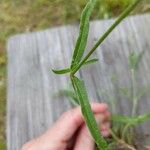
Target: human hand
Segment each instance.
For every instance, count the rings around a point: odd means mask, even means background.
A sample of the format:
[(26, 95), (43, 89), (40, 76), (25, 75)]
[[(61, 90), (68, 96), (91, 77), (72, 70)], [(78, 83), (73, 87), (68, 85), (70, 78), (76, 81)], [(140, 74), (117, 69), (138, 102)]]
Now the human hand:
[[(46, 133), (39, 137), (31, 141), (30, 141), (23, 146), (22, 150), (71, 150), (84, 150), (82, 149), (90, 150), (94, 150), (95, 145), (93, 140), (88, 131), (84, 122), (80, 108), (81, 107), (76, 108), (68, 111), (63, 114), (62, 115)], [(97, 121), (98, 122), (102, 121), (100, 127), (102, 135), (105, 137), (109, 136), (109, 129), (110, 125), (109, 121), (110, 115), (107, 105), (102, 103), (95, 103), (91, 105), (92, 109)]]

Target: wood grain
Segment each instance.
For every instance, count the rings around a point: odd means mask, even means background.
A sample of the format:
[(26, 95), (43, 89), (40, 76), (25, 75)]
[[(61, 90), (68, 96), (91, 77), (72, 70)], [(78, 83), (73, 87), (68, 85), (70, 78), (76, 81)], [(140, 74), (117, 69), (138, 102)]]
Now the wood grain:
[[(71, 60), (72, 52), (78, 33), (78, 26), (74, 25), (72, 26), (67, 26), (54, 28), (39, 32), (22, 34), (11, 37), (8, 41), (7, 47), (8, 61), (7, 106), (7, 146), (8, 150), (20, 150), (23, 144), (27, 141), (38, 136), (51, 126), (56, 119), (65, 111), (72, 107), (67, 98), (61, 97), (60, 99), (53, 96), (61, 89), (67, 88), (70, 82), (67, 75), (60, 76), (53, 74), (51, 70), (53, 68), (63, 68), (69, 65)], [(116, 113), (120, 112), (124, 114), (130, 114), (132, 105), (130, 101), (119, 93), (119, 88), (129, 87), (131, 82), (130, 73), (128, 65), (128, 56), (131, 51), (141, 52), (141, 51), (145, 50), (144, 58), (142, 60), (138, 71), (137, 72), (137, 84), (140, 90), (143, 87), (150, 86), (150, 14), (145, 14), (145, 15), (130, 17), (121, 23), (98, 49), (93, 56), (99, 58), (99, 62), (97, 64), (85, 67), (78, 73), (85, 81), (89, 94), (90, 99), (94, 101), (117, 103), (115, 109)], [(87, 50), (88, 51), (97, 40), (111, 24), (115, 19), (109, 20), (97, 21), (91, 22), (91, 28)], [(142, 114), (146, 112), (150, 112), (150, 91), (141, 98), (143, 99), (139, 103), (138, 114)], [(150, 134), (150, 123), (146, 123), (138, 128), (140, 134)]]

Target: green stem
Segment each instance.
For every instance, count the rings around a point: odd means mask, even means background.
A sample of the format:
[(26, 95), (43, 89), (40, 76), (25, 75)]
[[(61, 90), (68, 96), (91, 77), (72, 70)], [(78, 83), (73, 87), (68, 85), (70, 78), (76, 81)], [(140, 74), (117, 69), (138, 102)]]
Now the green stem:
[(75, 74), (81, 67), (88, 59), (97, 48), (107, 37), (115, 28), (125, 17), (129, 15), (129, 14), (137, 5), (140, 1), (143, 1), (141, 0), (136, 0), (133, 4), (128, 7), (118, 18), (112, 25), (103, 35), (98, 41), (95, 45), (85, 57), (79, 64), (75, 69), (76, 70), (73, 70), (72, 74)]
[(109, 131), (113, 139), (119, 144), (125, 146), (123, 147), (131, 150), (136, 150), (134, 147), (128, 144), (123, 140), (118, 138), (112, 130), (110, 129)]
[[(135, 71), (135, 69), (131, 69), (131, 73), (132, 87), (132, 95), (133, 105), (132, 112), (132, 116), (133, 118), (136, 114), (137, 106), (137, 100), (138, 102), (137, 98), (136, 93), (137, 95), (136, 86)], [(125, 135), (127, 131), (131, 125), (132, 124), (127, 124), (124, 128), (122, 134), (122, 138), (125, 138)]]
[(136, 114), (137, 108), (137, 100), (138, 102), (137, 98), (136, 93), (137, 95), (136, 87), (136, 83), (135, 74), (135, 70), (133, 69), (131, 70), (132, 84), (132, 90), (133, 102), (132, 115), (133, 118)]
[(115, 140), (118, 144), (120, 140), (111, 129), (109, 131), (114, 140)]
[(122, 139), (125, 139), (125, 136), (127, 131), (131, 125), (132, 124), (127, 124), (124, 128), (122, 132)]

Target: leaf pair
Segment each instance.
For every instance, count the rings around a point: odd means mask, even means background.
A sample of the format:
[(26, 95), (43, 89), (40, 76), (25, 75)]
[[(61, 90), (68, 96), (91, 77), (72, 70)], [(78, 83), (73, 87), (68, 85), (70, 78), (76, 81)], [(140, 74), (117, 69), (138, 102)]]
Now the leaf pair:
[[(64, 74), (69, 73), (74, 70), (70, 69), (71, 68), (65, 68), (67, 69), (57, 70), (51, 70), (56, 74)], [(94, 58), (96, 59), (92, 59), (85, 62), (84, 65), (85, 65), (93, 64), (98, 61), (98, 59)]]
[(76, 93), (78, 97), (82, 112), (83, 115), (90, 132), (96, 143), (99, 149), (106, 150), (107, 148), (107, 144), (105, 140), (103, 138), (100, 133), (100, 131), (97, 124), (93, 114), (92, 111), (91, 107), (89, 103), (88, 97), (84, 83), (76, 77), (73, 77), (72, 79), (73, 85), (74, 83)]

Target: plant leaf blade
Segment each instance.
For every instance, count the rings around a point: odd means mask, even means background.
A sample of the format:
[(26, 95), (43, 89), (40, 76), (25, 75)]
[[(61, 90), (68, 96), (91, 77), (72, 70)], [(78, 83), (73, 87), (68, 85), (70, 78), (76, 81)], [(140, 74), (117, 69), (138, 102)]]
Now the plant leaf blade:
[(83, 55), (84, 51), (86, 47), (88, 37), (89, 29), (89, 20), (93, 10), (96, 3), (96, 0), (89, 0), (82, 13), (80, 21), (80, 29), (76, 44), (73, 55), (71, 66), (71, 68), (75, 67), (80, 61)]
[(150, 121), (150, 113), (149, 113), (135, 117), (131, 117), (119, 115), (113, 115), (112, 118), (113, 121), (119, 122), (127, 124), (135, 125), (140, 124), (146, 121)]
[(83, 82), (76, 77), (72, 77), (74, 78), (72, 80), (75, 86), (76, 94), (77, 92), (79, 102), (80, 102), (82, 113), (83, 115), (90, 132), (94, 139), (96, 143), (99, 148), (100, 149), (107, 150), (107, 144), (105, 140), (103, 138), (100, 133), (100, 131), (97, 125), (96, 121), (92, 112), (91, 106), (90, 106), (86, 90)]

